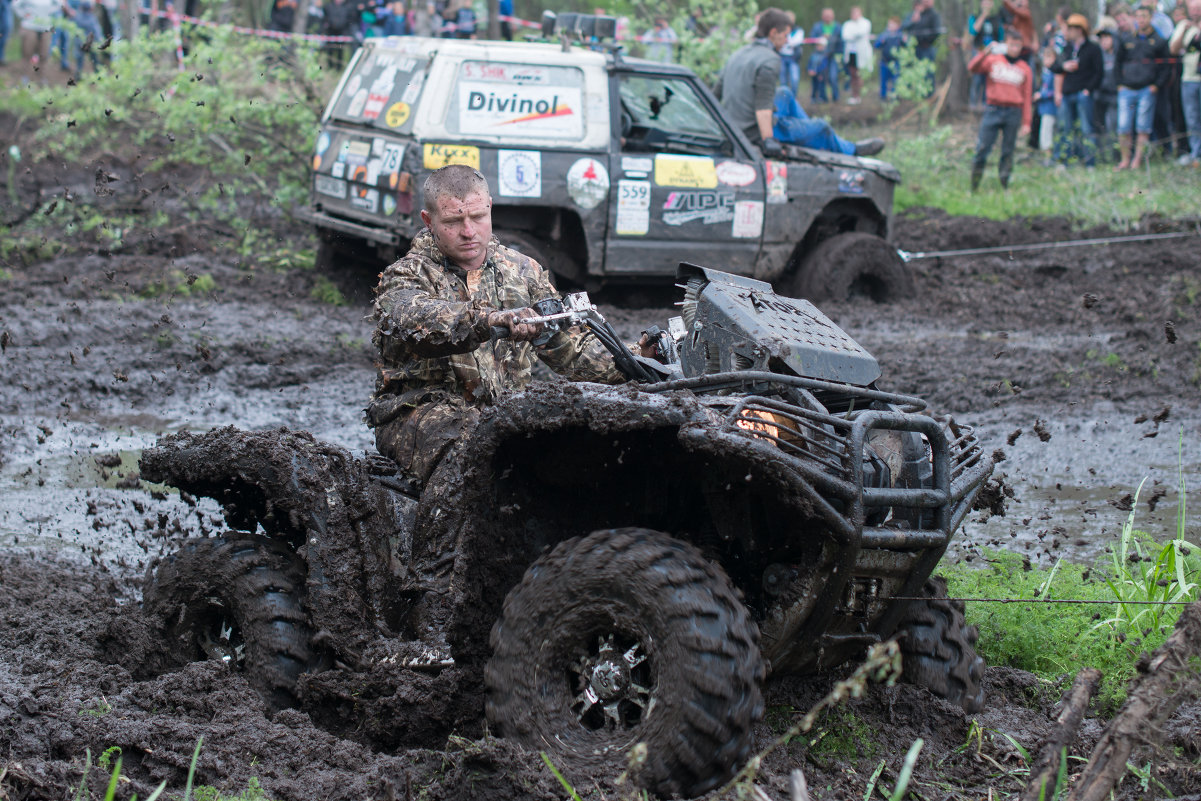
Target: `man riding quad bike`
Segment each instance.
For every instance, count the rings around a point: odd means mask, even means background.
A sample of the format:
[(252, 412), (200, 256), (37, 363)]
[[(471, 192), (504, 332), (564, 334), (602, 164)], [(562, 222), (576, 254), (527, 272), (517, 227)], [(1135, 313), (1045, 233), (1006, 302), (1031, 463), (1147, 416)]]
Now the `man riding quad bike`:
[[(221, 501), (231, 534), (188, 541), (149, 572), (143, 608), (164, 628), (166, 649), (176, 662), (216, 656), (243, 672), (274, 708), (299, 704), (318, 721), (379, 743), (405, 741), (382, 717), (354, 719), (368, 691), (378, 696), (401, 671), (421, 675), (433, 699), (460, 698), (458, 709), (482, 709), (494, 731), (548, 753), (569, 775), (625, 767), (629, 748), (647, 746), (637, 781), (660, 795), (698, 795), (726, 780), (752, 752), (752, 725), (763, 712), (761, 685), (769, 674), (809, 672), (860, 658), (869, 645), (901, 633), (904, 676), (972, 712), (981, 708), (983, 661), (974, 653), (975, 634), (930, 575), (993, 467), (969, 428), (923, 414), (923, 401), (879, 389), (877, 362), (809, 302), (777, 296), (765, 282), (681, 264), (682, 316), (646, 332), (634, 354), (583, 294), (541, 297), (505, 318), (471, 303), (472, 270), (462, 271), (473, 347), (510, 354), (504, 368), (537, 342), (591, 354), (601, 345), (630, 384), (536, 383), (489, 398), (471, 423), (433, 441), (445, 446), (424, 475), (413, 475), (385, 457), (362, 458), (300, 432), (220, 430), (170, 435), (142, 456), (143, 476)], [(441, 735), (464, 722), (448, 713)], [(446, 346), (435, 326), (423, 333)]]

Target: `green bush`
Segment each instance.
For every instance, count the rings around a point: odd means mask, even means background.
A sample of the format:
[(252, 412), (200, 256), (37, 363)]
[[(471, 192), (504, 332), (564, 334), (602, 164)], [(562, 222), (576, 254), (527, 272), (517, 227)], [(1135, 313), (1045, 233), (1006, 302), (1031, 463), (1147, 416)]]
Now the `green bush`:
[[(175, 62), (175, 39), (169, 31), (111, 44), (112, 63), (72, 85), (29, 87), (0, 94), (0, 109), (37, 125), (30, 142), (25, 143), (23, 158), (26, 163), (59, 160), (77, 164), (96, 158), (132, 163), (139, 174), (172, 171), (176, 187), (145, 180), (144, 189), (179, 200), (170, 204), (173, 223), (197, 220), (226, 231), (235, 248), (255, 227), (288, 217), (292, 208), (307, 198), (309, 166), (321, 111), (337, 76), (324, 72), (317, 51), (304, 46), (236, 34), (227, 27), (196, 29), (182, 71)], [(73, 196), (58, 204), (64, 217), (36, 213), (19, 228), (29, 232), (83, 223), (95, 215), (87, 210), (97, 198)], [(137, 218), (145, 209), (124, 203), (103, 221), (104, 241), (97, 227), (96, 243), (107, 246), (136, 227), (148, 227)], [(129, 195), (133, 188), (112, 182), (107, 188)]]

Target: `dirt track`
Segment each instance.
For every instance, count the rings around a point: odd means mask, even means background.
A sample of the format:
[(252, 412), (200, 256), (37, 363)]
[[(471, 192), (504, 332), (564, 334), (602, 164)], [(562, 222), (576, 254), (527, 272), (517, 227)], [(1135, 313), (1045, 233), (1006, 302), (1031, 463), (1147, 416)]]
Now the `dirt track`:
[[(144, 796), (162, 779), (180, 791), (195, 742), (204, 736), (197, 780), (235, 793), (256, 776), (271, 798), (560, 798), (564, 793), (535, 754), (482, 735), (479, 715), (449, 741), (385, 753), (317, 728), (306, 714), (289, 710), (267, 721), (257, 697), (239, 677), (210, 662), (151, 678), (157, 648), (134, 613), (145, 564), (178, 537), (221, 528), (217, 506), (150, 491), (135, 476), (137, 453), (163, 432), (231, 424), (254, 429), (287, 424), (361, 452), (372, 444), (359, 414), (373, 380), (362, 276), (334, 276), (352, 303), (338, 308), (311, 299), (312, 272), (280, 273), (213, 255), (199, 238), (184, 235), (165, 246), (6, 265), (12, 277), (1, 281), (0, 432), (0, 725), (0, 798), (63, 798), (80, 781), (84, 752), (121, 746), (130, 783), (120, 793)], [(966, 523), (959, 550), (999, 543), (1045, 559), (1049, 552), (1087, 558), (1099, 552), (1125, 517), (1114, 505), (1145, 476), (1170, 490), (1153, 511), (1140, 501), (1139, 524), (1162, 534), (1173, 519), (1178, 451), (1187, 477), (1201, 466), (1197, 389), (1201, 381), (1200, 285), (1193, 240), (917, 262), (919, 297), (893, 306), (835, 304), (824, 309), (881, 360), (888, 389), (916, 394), (981, 430), (1019, 496), (1007, 517)], [(782, 798), (789, 768), (802, 766), (823, 798), (860, 795), (876, 762), (887, 759), (891, 784), (911, 741), (926, 738), (918, 781), (941, 780), (948, 797), (982, 797), (990, 786), (1009, 792), (988, 763), (955, 750), (968, 738), (966, 716), (920, 690), (899, 686), (850, 705), (871, 732), (856, 756), (807, 757), (798, 743), (766, 760), (760, 783)], [(1074, 231), (1063, 221), (991, 223), (928, 211), (902, 220), (898, 246), (912, 252), (1103, 234)], [(1058, 692), (1019, 672), (993, 668), (988, 674), (990, 703), (978, 722), (1034, 748), (1045, 736)], [(1195, 707), (1176, 718), (1169, 733), (1183, 754), (1158, 756), (1159, 779), (1176, 794), (1199, 791)], [(831, 676), (772, 684), (760, 743), (828, 690)], [(645, 307), (624, 303), (601, 308), (627, 337), (672, 313), (666, 301)], [(413, 680), (391, 698), (402, 729), (405, 704), (441, 691), (436, 681)], [(999, 739), (985, 748), (993, 760), (1016, 766), (1015, 754)], [(1102, 724), (1089, 720), (1077, 748), (1088, 750)], [(93, 768), (90, 787), (101, 798), (107, 775)], [(613, 798), (612, 776), (599, 776), (596, 785)]]

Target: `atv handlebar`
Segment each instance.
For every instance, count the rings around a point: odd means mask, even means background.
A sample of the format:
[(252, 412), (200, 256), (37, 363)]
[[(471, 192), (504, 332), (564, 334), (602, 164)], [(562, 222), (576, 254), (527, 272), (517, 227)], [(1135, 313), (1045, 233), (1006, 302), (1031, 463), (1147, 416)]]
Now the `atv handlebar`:
[[(621, 341), (617, 333), (598, 311), (585, 292), (566, 294), (563, 299), (547, 298), (532, 304), (531, 308), (536, 312), (535, 316), (520, 319), (521, 324), (541, 324), (546, 328), (532, 344), (537, 345), (545, 344), (557, 332), (572, 327), (583, 327), (588, 329), (612, 355), (618, 370), (629, 380), (644, 383), (656, 383), (676, 376), (678, 370), (633, 353)], [(510, 329), (506, 326), (490, 326), (491, 340), (504, 339), (510, 336)], [(656, 332), (645, 332), (658, 339)], [(662, 349), (661, 342), (656, 343)]]

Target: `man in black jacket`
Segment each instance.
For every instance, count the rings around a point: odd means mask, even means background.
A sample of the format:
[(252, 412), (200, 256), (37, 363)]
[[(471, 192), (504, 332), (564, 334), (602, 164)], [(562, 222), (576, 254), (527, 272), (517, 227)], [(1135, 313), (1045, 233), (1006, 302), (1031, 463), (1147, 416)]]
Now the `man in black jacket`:
[(1116, 169), (1138, 168), (1142, 163), (1153, 126), (1157, 93), (1164, 87), (1170, 75), (1167, 61), (1169, 54), (1167, 41), (1155, 31), (1151, 24), (1152, 14), (1150, 8), (1138, 7), (1134, 13), (1136, 29), (1132, 32), (1123, 32), (1119, 40), (1115, 60), (1115, 70), (1118, 76), (1118, 126), (1122, 159)]
[(1074, 13), (1067, 18), (1066, 42), (1051, 70), (1064, 76), (1058, 103), (1057, 121), (1058, 137), (1055, 144), (1054, 157), (1057, 162), (1066, 163), (1072, 158), (1081, 159), (1087, 167), (1095, 166), (1097, 146), (1093, 124), (1094, 114), (1094, 94), (1100, 86), (1104, 75), (1104, 62), (1099, 45), (1088, 39), (1089, 28), (1085, 15)]

